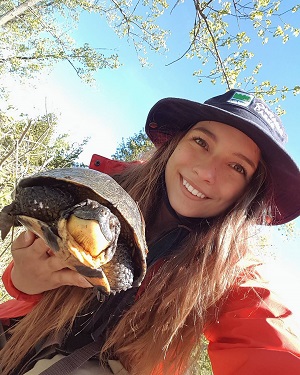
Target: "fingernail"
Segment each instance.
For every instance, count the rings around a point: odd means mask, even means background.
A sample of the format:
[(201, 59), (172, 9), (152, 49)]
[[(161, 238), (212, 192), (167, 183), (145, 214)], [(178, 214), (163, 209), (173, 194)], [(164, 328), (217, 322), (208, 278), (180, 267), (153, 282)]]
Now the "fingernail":
[(24, 237), (25, 241), (29, 241), (31, 238), (31, 233), (29, 231), (25, 231)]

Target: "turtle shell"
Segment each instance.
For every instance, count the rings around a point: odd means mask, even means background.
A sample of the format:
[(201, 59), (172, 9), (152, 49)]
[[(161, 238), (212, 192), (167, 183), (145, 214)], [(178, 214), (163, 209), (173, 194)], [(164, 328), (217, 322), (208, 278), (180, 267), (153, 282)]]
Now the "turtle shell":
[[(93, 208), (97, 204), (108, 208), (120, 223), (120, 240), (122, 244), (119, 248), (128, 247), (130, 254), (125, 257), (132, 257), (133, 263), (132, 269), (133, 275), (133, 281), (131, 286), (139, 286), (146, 273), (146, 261), (147, 247), (145, 237), (145, 226), (143, 217), (136, 203), (130, 196), (113, 178), (106, 174), (94, 170), (83, 168), (64, 168), (45, 171), (20, 180), (16, 189), (15, 200), (16, 202), (26, 188), (47, 187), (48, 191), (53, 191), (58, 188), (73, 199), (72, 210), (82, 210), (82, 201), (85, 211), (89, 210), (90, 202), (97, 202), (92, 204)], [(33, 208), (32, 215), (29, 208), (34, 206), (30, 201), (26, 209), (27, 213), (18, 212), (16, 216), (17, 221), (39, 234), (49, 232), (49, 227), (46, 223), (50, 221), (47, 215), (51, 217), (52, 213), (47, 211), (47, 202), (40, 204), (41, 210), (38, 216), (37, 208)], [(93, 285), (98, 285), (94, 281), (98, 278), (103, 278), (103, 264), (107, 262), (107, 269), (111, 271), (111, 259), (114, 255), (102, 262), (100, 267), (90, 264), (72, 252), (70, 267), (83, 274)], [(64, 209), (64, 215), (57, 224), (60, 238), (73, 246), (67, 229), (68, 209)], [(61, 244), (55, 243), (57, 237), (42, 236), (50, 246), (59, 252)], [(124, 262), (124, 253), (117, 250), (116, 254), (119, 258), (113, 267), (122, 267)], [(50, 206), (58, 211), (64, 199), (60, 198)], [(11, 214), (10, 210), (7, 205), (2, 211)], [(111, 287), (106, 286), (104, 292), (110, 292)], [(52, 199), (47, 192), (45, 201)], [(78, 258), (83, 265), (78, 264)], [(92, 273), (97, 268), (98, 273)]]

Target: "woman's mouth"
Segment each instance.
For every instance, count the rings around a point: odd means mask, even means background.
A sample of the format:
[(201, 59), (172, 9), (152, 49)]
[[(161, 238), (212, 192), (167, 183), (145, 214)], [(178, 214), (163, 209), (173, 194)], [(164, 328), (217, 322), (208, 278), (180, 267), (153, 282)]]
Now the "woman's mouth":
[(191, 185), (184, 179), (183, 180), (183, 186), (185, 186), (185, 187), (189, 192), (195, 196), (196, 196), (202, 199), (207, 198), (205, 195), (196, 189)]

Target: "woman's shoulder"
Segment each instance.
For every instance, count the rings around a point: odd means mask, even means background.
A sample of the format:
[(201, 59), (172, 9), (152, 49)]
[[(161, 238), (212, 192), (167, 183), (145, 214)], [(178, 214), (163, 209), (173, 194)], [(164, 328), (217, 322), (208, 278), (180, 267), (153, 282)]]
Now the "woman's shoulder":
[(298, 373), (300, 366), (300, 328), (294, 315), (280, 296), (273, 288), (272, 284), (265, 275), (264, 264), (252, 265), (251, 276), (234, 286), (216, 309), (217, 314), (213, 323), (209, 325), (205, 331), (205, 335), (209, 342), (209, 353), (215, 374), (229, 375), (234, 373), (261, 374), (270, 373), (277, 375), (285, 373), (294, 374)]
[(258, 258), (253, 258), (248, 260), (248, 263), (244, 270), (243, 274), (237, 283), (233, 286), (224, 300), (223, 309), (225, 311), (234, 310), (237, 308), (242, 310), (246, 308), (246, 314), (251, 312), (251, 315), (260, 314), (267, 316), (279, 317), (287, 314), (290, 310), (286, 305), (284, 298), (276, 286), (272, 272), (272, 264), (265, 262)]

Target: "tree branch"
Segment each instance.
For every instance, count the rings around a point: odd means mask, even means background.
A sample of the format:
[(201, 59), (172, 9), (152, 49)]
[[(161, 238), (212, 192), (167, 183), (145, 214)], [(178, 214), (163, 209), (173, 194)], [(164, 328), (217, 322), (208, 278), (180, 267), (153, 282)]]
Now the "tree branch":
[(229, 89), (231, 88), (226, 74), (222, 59), (219, 53), (219, 51), (213, 34), (207, 21), (207, 19), (203, 11), (199, 6), (199, 4), (198, 0), (194, 0), (194, 3), (196, 10), (205, 23), (206, 25), (206, 27), (210, 35), (211, 36), (215, 54), (218, 62), (219, 62), (224, 79), (225, 78), (227, 86)]
[[(30, 121), (29, 119), (28, 124), (22, 133), (18, 141), (16, 142), (20, 145), (22, 142), (25, 136), (32, 124), (31, 119)], [(15, 150), (17, 148), (13, 147), (0, 161), (0, 168), (4, 162), (10, 157)]]
[(20, 15), (27, 11), (29, 8), (34, 6), (40, 2), (42, 0), (29, 0), (25, 1), (16, 7), (6, 13), (2, 16), (0, 18), (0, 27), (13, 20)]

